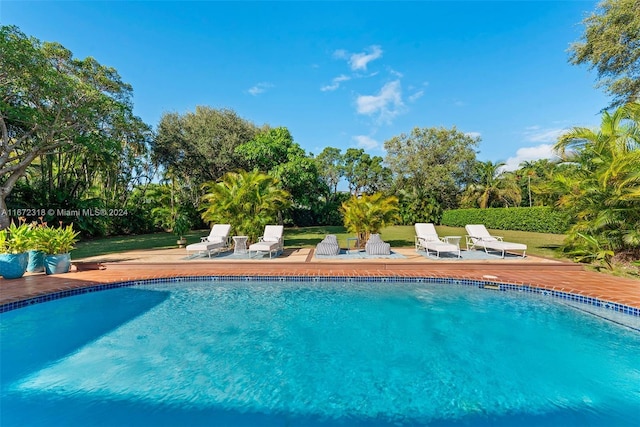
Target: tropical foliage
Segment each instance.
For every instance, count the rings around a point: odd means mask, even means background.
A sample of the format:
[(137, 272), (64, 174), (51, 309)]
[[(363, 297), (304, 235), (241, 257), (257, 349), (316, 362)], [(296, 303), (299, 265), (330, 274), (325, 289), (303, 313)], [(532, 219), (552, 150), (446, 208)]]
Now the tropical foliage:
[(399, 210), (397, 197), (393, 196), (385, 196), (381, 193), (376, 193), (369, 195), (353, 196), (341, 205), (344, 217), (344, 225), (348, 232), (355, 233), (359, 240), (360, 245), (362, 248), (372, 233), (379, 233), (381, 229), (388, 225), (392, 225), (399, 220)]
[(277, 179), (258, 171), (227, 172), (218, 182), (210, 182), (203, 185), (205, 193), (202, 199), (201, 209), (203, 210), (202, 217), (207, 223), (227, 223), (232, 225), (234, 234), (248, 236), (250, 241), (256, 241), (263, 231), (266, 225), (278, 222), (278, 215), (290, 205), (290, 197), (289, 193), (279, 188)]
[(13, 221), (9, 227), (0, 231), (0, 253), (18, 254), (26, 252), (32, 249), (32, 228), (31, 224), (28, 224), (22, 221), (17, 225)]
[(520, 205), (521, 199), (520, 188), (515, 178), (514, 174), (504, 171), (503, 167), (505, 163), (499, 163), (477, 161), (475, 165), (475, 174), (473, 178), (473, 182), (467, 186), (462, 198), (462, 205), (465, 207), (477, 207), (481, 208), (496, 207), (502, 206), (507, 207)]
[(36, 243), (34, 249), (44, 252), (45, 254), (54, 255), (65, 254), (71, 251), (77, 242), (79, 233), (73, 229), (73, 225), (54, 227), (44, 225), (37, 227), (36, 239), (34, 239)]
[(574, 165), (570, 173), (556, 175), (555, 182), (563, 189), (564, 195), (558, 201), (559, 206), (573, 214), (577, 222), (570, 232), (567, 242), (567, 250), (574, 253), (581, 250), (589, 252), (596, 246), (612, 253), (628, 252), (638, 254), (640, 250), (640, 103), (632, 103), (619, 108), (612, 113), (604, 112), (600, 129), (574, 128), (562, 136), (555, 147), (564, 161)]
[(432, 194), (421, 188), (412, 188), (407, 190), (401, 189), (396, 192), (399, 199), (399, 212), (401, 224), (408, 225), (421, 222), (440, 224), (444, 210)]

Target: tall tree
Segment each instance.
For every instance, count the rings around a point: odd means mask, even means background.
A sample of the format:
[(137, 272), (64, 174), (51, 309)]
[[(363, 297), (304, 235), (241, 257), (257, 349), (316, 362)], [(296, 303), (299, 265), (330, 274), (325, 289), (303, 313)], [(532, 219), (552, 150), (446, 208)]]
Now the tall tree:
[(604, 87), (606, 91), (613, 96), (613, 106), (619, 106), (631, 102), (640, 100), (640, 0), (603, 0), (598, 6), (595, 12), (583, 20), (585, 31), (581, 41), (573, 44), (570, 49), (570, 60), (572, 64), (588, 64), (590, 69), (596, 69), (598, 73), (599, 86)]
[(350, 192), (355, 195), (364, 193), (369, 194), (384, 191), (389, 189), (391, 184), (391, 170), (383, 165), (383, 158), (379, 156), (371, 156), (362, 149), (348, 148), (344, 156), (344, 176), (348, 182)]
[(444, 208), (453, 208), (457, 206), (458, 198), (462, 188), (471, 180), (476, 156), (475, 149), (481, 138), (471, 136), (459, 131), (454, 127), (450, 129), (440, 128), (419, 128), (415, 127), (408, 135), (404, 133), (385, 142), (384, 146), (387, 151), (386, 162), (393, 173), (396, 188), (412, 189), (420, 188), (425, 197), (433, 197)]
[(321, 176), (330, 192), (326, 197), (328, 203), (337, 195), (338, 184), (344, 175), (344, 157), (342, 154), (340, 149), (332, 147), (325, 147), (321, 153), (315, 158), (318, 165), (318, 169)]
[(183, 115), (176, 113), (164, 113), (158, 126), (157, 135), (151, 147), (153, 160), (166, 169), (170, 169), (187, 181), (188, 185), (198, 189), (202, 183), (219, 179), (225, 173), (239, 169), (242, 165), (240, 156), (235, 151), (238, 146), (252, 140), (256, 135), (258, 131), (255, 125), (237, 115), (233, 110), (225, 109), (219, 110), (204, 106), (197, 106), (194, 112), (189, 112)]
[[(15, 26), (1, 26), (0, 32), (0, 148), (0, 228), (7, 226), (9, 221), (6, 211), (6, 199), (36, 159), (46, 155), (51, 159), (57, 156), (74, 162), (82, 160), (77, 158), (72, 161), (69, 153), (81, 153), (85, 156), (105, 157), (121, 155), (126, 148), (136, 144), (143, 148), (150, 129), (132, 113), (131, 86), (123, 82), (115, 69), (101, 65), (94, 58), (75, 59), (70, 51), (57, 43), (42, 42), (32, 37), (28, 37)], [(63, 176), (56, 176), (58, 180), (67, 178)], [(50, 173), (54, 174), (59, 171), (54, 169)]]

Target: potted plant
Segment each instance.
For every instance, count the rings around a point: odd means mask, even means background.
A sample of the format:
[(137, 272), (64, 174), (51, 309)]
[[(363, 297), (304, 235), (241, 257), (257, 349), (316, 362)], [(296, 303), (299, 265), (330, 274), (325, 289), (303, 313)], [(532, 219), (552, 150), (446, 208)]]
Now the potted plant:
[(29, 259), (27, 267), (28, 272), (45, 272), (44, 263), (44, 259), (45, 253), (39, 248), (41, 239), (40, 233), (47, 223), (42, 222), (42, 218), (40, 218), (41, 223), (32, 223), (30, 246), (28, 253), (29, 255)]
[(44, 226), (37, 232), (38, 240), (37, 248), (45, 253), (44, 262), (45, 271), (47, 275), (54, 274), (66, 273), (70, 270), (71, 262), (70, 251), (74, 248), (79, 232), (74, 231), (72, 224), (65, 227), (61, 226), (55, 227)]
[(172, 231), (178, 238), (177, 243), (180, 248), (184, 247), (186, 245), (187, 241), (183, 234), (189, 231), (190, 227), (190, 223), (188, 217), (180, 212), (179, 214), (177, 214), (173, 224)]
[(26, 270), (28, 262), (28, 252), (31, 242), (31, 225), (22, 222), (17, 226), (12, 222), (8, 229), (0, 230), (0, 274), (6, 279), (13, 279), (22, 277)]

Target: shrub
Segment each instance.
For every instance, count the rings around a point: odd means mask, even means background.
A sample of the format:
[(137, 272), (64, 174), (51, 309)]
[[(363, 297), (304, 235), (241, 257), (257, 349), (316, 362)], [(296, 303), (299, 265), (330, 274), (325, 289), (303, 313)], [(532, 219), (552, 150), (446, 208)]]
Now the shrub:
[(546, 233), (565, 234), (571, 226), (570, 216), (566, 213), (550, 207), (535, 207), (498, 208), (480, 209), (461, 209), (445, 211), (443, 215), (441, 225), (463, 227), (468, 224), (483, 224), (490, 229), (513, 230)]

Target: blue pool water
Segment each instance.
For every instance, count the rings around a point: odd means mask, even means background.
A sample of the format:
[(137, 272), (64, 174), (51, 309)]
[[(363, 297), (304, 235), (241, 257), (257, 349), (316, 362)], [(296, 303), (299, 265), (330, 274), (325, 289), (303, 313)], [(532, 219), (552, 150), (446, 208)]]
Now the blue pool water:
[(1, 314), (0, 356), (1, 376), (0, 422), (1, 426), (189, 426), (196, 425), (229, 426), (473, 426), (480, 425), (639, 426), (640, 417), (640, 333), (550, 300), (512, 292), (498, 292), (457, 285), (381, 282), (231, 282), (217, 281), (149, 285), (78, 295)]

